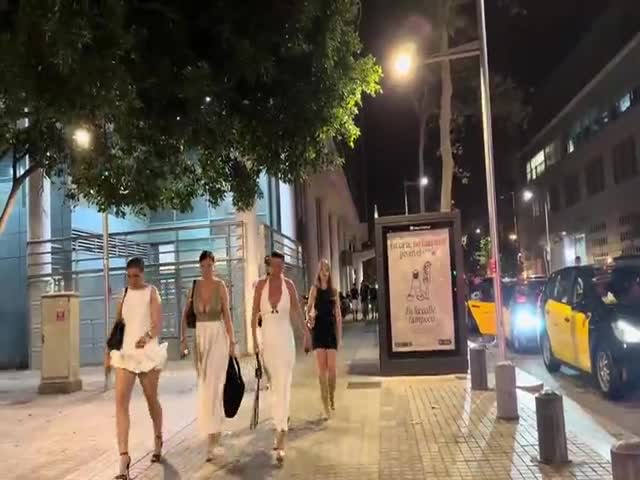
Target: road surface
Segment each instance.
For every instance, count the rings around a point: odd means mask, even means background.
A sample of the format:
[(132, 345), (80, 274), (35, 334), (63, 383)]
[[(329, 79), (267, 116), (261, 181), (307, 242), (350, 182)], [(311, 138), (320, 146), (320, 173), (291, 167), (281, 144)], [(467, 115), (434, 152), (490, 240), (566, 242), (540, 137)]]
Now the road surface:
[[(613, 437), (620, 438), (630, 435), (640, 436), (640, 390), (630, 392), (622, 401), (611, 401), (602, 397), (598, 390), (592, 377), (565, 367), (562, 367), (558, 373), (551, 374), (546, 370), (540, 353), (533, 352), (516, 354), (508, 350), (508, 358), (519, 368), (542, 382), (545, 388), (551, 388), (577, 404)], [(497, 356), (497, 350), (493, 344), (489, 349), (488, 363), (491, 372)]]

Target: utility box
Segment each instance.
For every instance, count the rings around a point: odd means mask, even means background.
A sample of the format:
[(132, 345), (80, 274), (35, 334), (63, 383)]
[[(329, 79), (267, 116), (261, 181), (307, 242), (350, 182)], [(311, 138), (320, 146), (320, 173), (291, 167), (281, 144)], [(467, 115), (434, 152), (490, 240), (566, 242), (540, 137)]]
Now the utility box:
[(80, 365), (79, 296), (74, 292), (62, 292), (43, 295), (41, 304), (42, 318), (42, 340), (41, 381), (38, 392), (42, 394), (59, 393), (71, 393), (82, 389), (82, 381), (80, 377)]

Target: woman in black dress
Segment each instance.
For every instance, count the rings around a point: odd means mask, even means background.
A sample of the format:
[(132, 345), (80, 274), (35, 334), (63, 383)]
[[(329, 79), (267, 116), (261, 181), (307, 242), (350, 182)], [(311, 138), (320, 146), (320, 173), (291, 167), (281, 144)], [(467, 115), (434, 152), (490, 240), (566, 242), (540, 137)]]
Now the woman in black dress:
[(316, 356), (321, 396), (325, 417), (328, 418), (335, 409), (336, 365), (337, 348), (342, 338), (342, 320), (338, 295), (332, 283), (330, 264), (327, 260), (322, 260), (319, 265), (319, 269), (315, 282), (310, 291), (307, 311), (309, 320), (307, 325), (312, 334), (312, 346)]

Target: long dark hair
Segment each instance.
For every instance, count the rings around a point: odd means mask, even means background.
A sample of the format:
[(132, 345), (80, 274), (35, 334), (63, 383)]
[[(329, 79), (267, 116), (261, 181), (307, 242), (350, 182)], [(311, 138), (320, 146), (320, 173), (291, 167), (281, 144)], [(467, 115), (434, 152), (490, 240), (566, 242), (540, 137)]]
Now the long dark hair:
[(336, 294), (334, 287), (333, 288), (332, 273), (331, 266), (328, 260), (322, 259), (319, 263), (318, 269), (315, 280), (314, 284), (317, 290), (322, 288), (322, 284), (320, 276), (320, 272), (325, 264), (328, 268), (329, 273), (327, 281), (327, 288), (331, 293), (334, 298)]

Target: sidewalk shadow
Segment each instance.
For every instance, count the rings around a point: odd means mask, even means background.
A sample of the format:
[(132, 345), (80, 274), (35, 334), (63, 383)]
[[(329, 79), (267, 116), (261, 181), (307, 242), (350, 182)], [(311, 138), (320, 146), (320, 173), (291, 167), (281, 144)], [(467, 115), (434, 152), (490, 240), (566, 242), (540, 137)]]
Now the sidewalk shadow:
[(162, 469), (162, 480), (182, 480), (182, 477), (180, 473), (171, 463), (166, 460), (165, 459), (161, 465)]
[[(217, 471), (242, 478), (266, 479), (271, 478), (274, 473), (283, 469), (275, 464), (272, 448), (273, 432), (269, 426), (269, 422), (263, 422), (253, 434), (252, 438), (243, 446), (242, 455), (238, 455), (236, 460), (231, 462)], [(326, 422), (320, 419), (302, 421), (302, 423), (292, 422), (287, 438), (287, 450), (291, 450), (291, 444), (305, 437), (322, 431), (326, 429)], [(240, 436), (248, 434), (252, 431), (247, 428), (237, 432), (233, 435)]]

